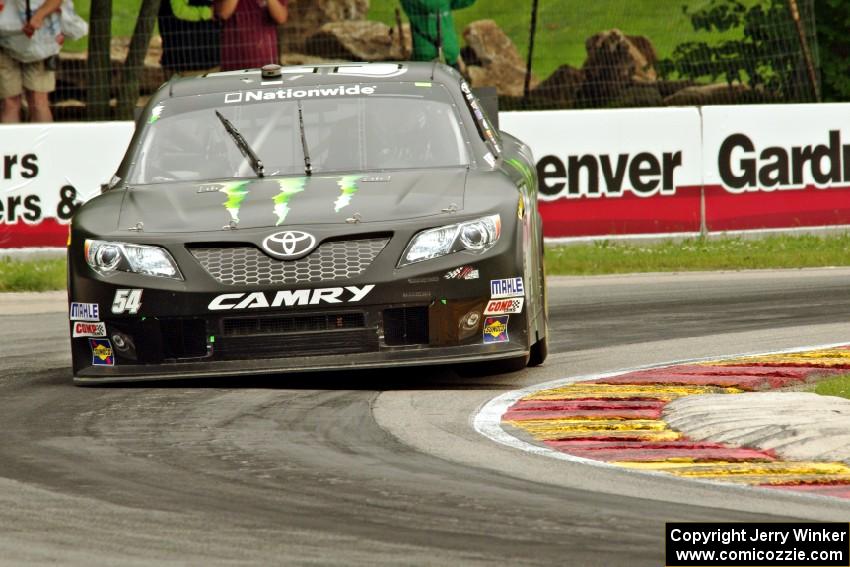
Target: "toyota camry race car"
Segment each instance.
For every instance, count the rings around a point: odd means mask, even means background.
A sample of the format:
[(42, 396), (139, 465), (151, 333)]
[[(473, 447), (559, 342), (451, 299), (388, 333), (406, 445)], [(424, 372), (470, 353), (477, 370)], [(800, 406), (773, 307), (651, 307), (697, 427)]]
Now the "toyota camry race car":
[(476, 362), (505, 371), (542, 363), (548, 350), (541, 218), (537, 211), (536, 174), (528, 146), (496, 129), (479, 100), (458, 72), (437, 63), (379, 63), (256, 69), (171, 80), (154, 95), (141, 115), (124, 160), (102, 194), (83, 205), (73, 219), (68, 252), (70, 325), (74, 379), (77, 383)]

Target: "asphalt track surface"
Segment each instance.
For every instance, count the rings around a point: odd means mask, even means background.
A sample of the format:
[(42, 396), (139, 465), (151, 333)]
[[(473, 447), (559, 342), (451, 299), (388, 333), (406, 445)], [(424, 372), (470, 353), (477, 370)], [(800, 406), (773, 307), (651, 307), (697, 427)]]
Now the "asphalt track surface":
[(511, 389), (559, 378), (681, 359), (850, 340), (850, 269), (551, 279), (552, 356), (544, 367), (509, 375), (462, 379), (450, 369), (381, 371), (84, 388), (71, 386), (65, 308), (61, 294), (0, 299), (0, 565), (28, 562), (117, 565), (163, 563), (477, 564), (661, 565), (662, 561), (664, 521), (778, 520), (796, 518), (848, 521), (850, 503), (791, 494), (764, 495), (742, 488), (708, 485), (554, 460), (503, 447), (477, 434), (469, 423), (476, 410), (494, 396)]

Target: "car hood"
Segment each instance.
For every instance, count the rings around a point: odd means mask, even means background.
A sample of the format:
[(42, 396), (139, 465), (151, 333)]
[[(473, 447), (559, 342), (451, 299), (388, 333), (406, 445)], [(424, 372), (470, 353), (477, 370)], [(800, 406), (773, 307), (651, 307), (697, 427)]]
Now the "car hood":
[(122, 204), (118, 228), (124, 228), (143, 223), (145, 232), (171, 233), (221, 230), (235, 222), (239, 228), (253, 228), (315, 224), (338, 223), (357, 217), (362, 222), (403, 220), (439, 214), (445, 209), (462, 210), (467, 168), (443, 169), (361, 174), (319, 175), (308, 177), (280, 177), (213, 182), (172, 183), (129, 187)]

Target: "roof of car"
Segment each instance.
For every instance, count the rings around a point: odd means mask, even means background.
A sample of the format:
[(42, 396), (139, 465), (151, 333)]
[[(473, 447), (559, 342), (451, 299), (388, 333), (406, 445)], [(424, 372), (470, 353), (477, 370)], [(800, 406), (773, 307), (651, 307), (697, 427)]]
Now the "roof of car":
[(264, 75), (262, 69), (249, 69), (233, 71), (209, 73), (203, 76), (174, 79), (168, 83), (167, 96), (186, 96), (230, 92), (278, 85), (292, 87), (306, 87), (318, 85), (370, 83), (433, 81), (449, 84), (457, 83), (461, 76), (450, 67), (434, 62), (375, 62), (371, 63), (353, 62), (332, 64), (288, 66), (280, 66), (279, 75), (272, 76)]

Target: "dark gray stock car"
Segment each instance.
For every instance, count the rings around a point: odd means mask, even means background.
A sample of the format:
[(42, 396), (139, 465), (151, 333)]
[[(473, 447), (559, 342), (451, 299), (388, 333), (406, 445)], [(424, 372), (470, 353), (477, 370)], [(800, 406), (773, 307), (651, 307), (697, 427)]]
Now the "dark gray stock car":
[(77, 383), (436, 364), (483, 363), (496, 372), (513, 370), (545, 360), (547, 330), (541, 218), (538, 213), (536, 173), (528, 146), (494, 127), (477, 97), (456, 71), (435, 63), (378, 63), (253, 69), (170, 81), (157, 92), (145, 108), (122, 164), (103, 194), (83, 205), (73, 220), (69, 249), (69, 306), (74, 378)]

